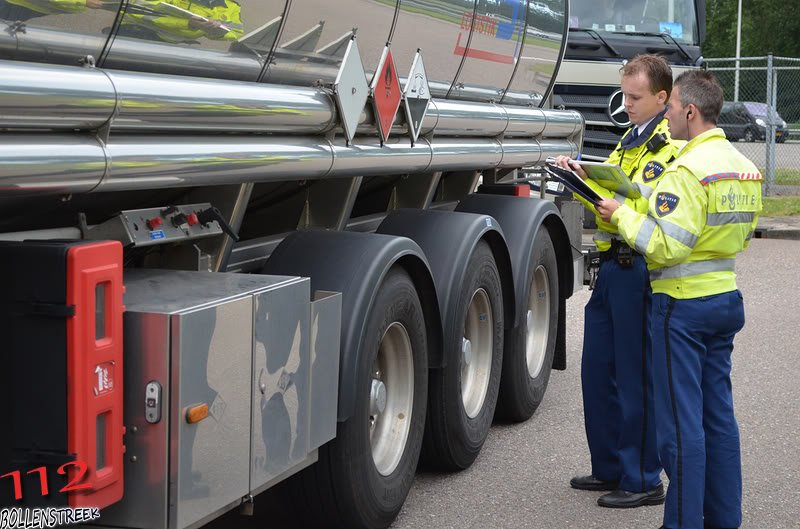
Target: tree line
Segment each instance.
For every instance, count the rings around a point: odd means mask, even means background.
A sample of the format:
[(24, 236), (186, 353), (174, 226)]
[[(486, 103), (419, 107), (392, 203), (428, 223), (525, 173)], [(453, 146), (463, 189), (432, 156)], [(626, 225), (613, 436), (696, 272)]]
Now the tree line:
[[(794, 10), (800, 7), (800, 3), (796, 0), (781, 1), (771, 0), (742, 0), (741, 56), (761, 56), (771, 53), (775, 55), (787, 57), (800, 57), (800, 18)], [(734, 57), (735, 52), (738, 0), (706, 0), (706, 14), (707, 26), (706, 39), (702, 48), (705, 57)]]
[[(795, 9), (800, 8), (800, 0), (743, 0), (740, 57), (760, 57), (771, 53), (775, 56), (800, 58), (800, 17)], [(738, 4), (738, 0), (706, 0), (706, 14), (707, 28), (705, 41), (702, 45), (702, 53), (707, 58), (735, 57)], [(778, 69), (777, 110), (786, 121), (793, 122), (800, 121), (800, 70), (786, 70)], [(740, 100), (766, 102), (766, 71), (740, 71)], [(733, 72), (717, 72), (718, 76), (725, 90), (726, 99), (733, 100)], [(800, 62), (792, 63), (776, 60), (774, 65), (800, 67)], [(766, 66), (766, 61), (740, 63), (744, 66)], [(710, 69), (720, 64), (711, 62)], [(733, 66), (733, 62), (723, 64), (728, 67)]]

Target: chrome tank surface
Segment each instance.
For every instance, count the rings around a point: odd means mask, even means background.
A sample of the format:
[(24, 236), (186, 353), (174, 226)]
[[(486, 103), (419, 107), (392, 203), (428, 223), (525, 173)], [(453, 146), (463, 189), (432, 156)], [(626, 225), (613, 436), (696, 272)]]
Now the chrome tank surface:
[(75, 65), (93, 61), (102, 68), (311, 87), (333, 83), (350, 36), (356, 33), (364, 68), (370, 78), (375, 70), (385, 44), (390, 43), (400, 77), (405, 79), (417, 48), (422, 51), (433, 97), (526, 106), (541, 106), (551, 90), (565, 41), (567, 0), (336, 0), (237, 0), (111, 0), (90, 0), (70, 5), (54, 0), (0, 0), (0, 59)]

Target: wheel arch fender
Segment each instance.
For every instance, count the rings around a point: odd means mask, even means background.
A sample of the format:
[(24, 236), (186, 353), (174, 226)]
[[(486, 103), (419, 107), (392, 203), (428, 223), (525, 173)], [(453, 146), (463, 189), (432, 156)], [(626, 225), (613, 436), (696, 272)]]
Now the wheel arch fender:
[(417, 289), (425, 319), (429, 354), (441, 351), (441, 321), (430, 267), (423, 252), (415, 242), (407, 238), (367, 233), (309, 230), (293, 232), (280, 243), (262, 268), (261, 273), (310, 277), (312, 291), (325, 290), (342, 292), (342, 324), (340, 346), (338, 421), (343, 421), (350, 417), (354, 410), (357, 366), (363, 355), (363, 342), (368, 317), (379, 288), (390, 269), (396, 265), (402, 266), (411, 277)]
[[(489, 215), (435, 210), (401, 209), (388, 214), (376, 232), (407, 237), (415, 241), (425, 254), (430, 264), (439, 304), (443, 334), (448, 337), (460, 323), (452, 320), (455, 313), (452, 306), (456, 301), (456, 294), (466, 275), (470, 256), (480, 240), (486, 240), (493, 254), (501, 278), (504, 314), (514, 314), (515, 308), (511, 261), (504, 234), (498, 222)], [(439, 368), (445, 365), (446, 358), (441, 358)], [(510, 320), (505, 327), (513, 325)]]

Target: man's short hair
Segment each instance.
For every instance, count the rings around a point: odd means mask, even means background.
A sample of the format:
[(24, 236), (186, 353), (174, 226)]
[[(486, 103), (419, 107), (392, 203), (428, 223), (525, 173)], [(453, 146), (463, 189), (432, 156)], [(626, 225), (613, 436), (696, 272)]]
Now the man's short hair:
[(622, 76), (634, 76), (641, 73), (645, 75), (649, 81), (651, 93), (656, 94), (663, 89), (669, 98), (673, 84), (673, 80), (671, 68), (664, 58), (658, 55), (650, 54), (642, 54), (635, 57), (626, 63), (622, 69)]
[(712, 73), (702, 70), (688, 70), (679, 75), (674, 84), (680, 89), (680, 102), (683, 107), (693, 103), (705, 122), (716, 124), (723, 105), (723, 90), (717, 79)]

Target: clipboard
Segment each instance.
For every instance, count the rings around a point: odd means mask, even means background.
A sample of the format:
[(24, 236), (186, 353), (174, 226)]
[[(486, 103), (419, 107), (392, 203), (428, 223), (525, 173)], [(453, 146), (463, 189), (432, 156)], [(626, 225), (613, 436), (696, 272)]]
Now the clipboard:
[[(203, 16), (196, 14), (189, 10), (162, 1), (152, 5), (148, 4), (142, 4), (135, 2), (130, 3), (136, 8), (151, 12), (186, 20), (197, 20), (203, 23), (208, 23), (213, 21)], [(226, 32), (231, 30), (224, 24), (219, 24), (218, 27)]]
[(564, 169), (554, 164), (547, 162), (544, 167), (545, 171), (555, 179), (563, 183), (566, 187), (586, 200), (596, 206), (604, 199), (599, 195), (590, 187), (574, 172), (570, 170)]
[(579, 164), (589, 177), (600, 186), (613, 192), (631, 199), (636, 199), (641, 197), (641, 193), (634, 185), (619, 165), (581, 160), (574, 160), (574, 162)]

